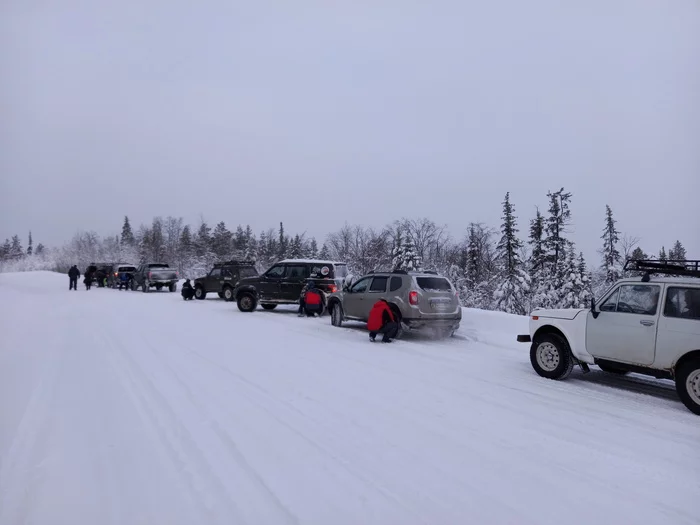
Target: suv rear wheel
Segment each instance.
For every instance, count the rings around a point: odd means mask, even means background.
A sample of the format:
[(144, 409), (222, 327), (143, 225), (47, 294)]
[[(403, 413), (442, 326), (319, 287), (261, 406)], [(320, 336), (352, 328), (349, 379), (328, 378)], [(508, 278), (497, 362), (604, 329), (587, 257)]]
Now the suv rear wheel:
[(243, 293), (238, 296), (237, 302), (239, 310), (243, 312), (251, 312), (255, 310), (257, 306), (257, 302), (255, 298), (252, 294), (248, 293)]
[(564, 379), (569, 376), (573, 368), (574, 360), (567, 342), (562, 336), (554, 333), (548, 333), (537, 337), (531, 346), (530, 355), (531, 364), (536, 372), (541, 376), (549, 379), (558, 380)]
[(203, 300), (206, 299), (206, 292), (202, 286), (200, 285), (199, 285), (195, 287), (195, 298), (199, 300)]
[(684, 363), (677, 369), (675, 379), (677, 392), (682, 401), (689, 410), (700, 416), (700, 358), (694, 358)]
[(234, 297), (233, 290), (230, 286), (226, 286), (221, 294), (223, 299), (227, 302), (230, 302), (234, 300)]

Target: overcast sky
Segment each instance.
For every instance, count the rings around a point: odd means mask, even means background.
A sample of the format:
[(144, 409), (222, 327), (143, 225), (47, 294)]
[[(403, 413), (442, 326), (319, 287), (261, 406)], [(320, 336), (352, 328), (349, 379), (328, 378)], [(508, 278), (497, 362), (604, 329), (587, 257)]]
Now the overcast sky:
[(573, 192), (574, 239), (589, 257), (597, 256), (606, 203), (613, 208), (620, 230), (641, 237), (643, 249), (654, 252), (680, 238), (691, 256), (700, 257), (700, 3), (696, 0), (550, 0), (430, 1), (392, 0), (316, 1), (74, 1), (1, 0), (0, 11), (0, 238), (33, 230), (35, 241), (58, 245), (80, 229), (117, 234), (126, 213), (136, 225), (157, 215), (182, 216), (194, 225), (202, 213), (209, 222), (248, 223), (258, 232), (283, 220), (289, 231), (321, 236), (347, 222), (379, 227), (401, 216), (431, 218), (461, 237), (470, 220), (499, 225), (503, 195), (510, 190), (524, 236), (536, 206), (546, 209), (546, 192), (564, 187)]

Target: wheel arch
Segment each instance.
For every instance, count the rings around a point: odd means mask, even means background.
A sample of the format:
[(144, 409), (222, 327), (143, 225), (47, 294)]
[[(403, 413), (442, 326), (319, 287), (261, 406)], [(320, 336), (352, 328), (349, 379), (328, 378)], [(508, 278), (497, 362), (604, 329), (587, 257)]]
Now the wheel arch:
[(700, 349), (696, 349), (698, 350), (693, 350), (688, 352), (684, 354), (677, 360), (672, 369), (673, 376), (675, 377), (676, 371), (678, 368), (682, 366), (689, 361), (695, 359), (700, 359)]
[(555, 334), (563, 338), (567, 343), (571, 347), (570, 343), (569, 338), (565, 335), (563, 331), (556, 327), (550, 324), (541, 326), (537, 329), (532, 338), (532, 342), (535, 343), (538, 338), (546, 334)]
[(244, 294), (250, 294), (254, 297), (257, 302), (258, 296), (257, 289), (253, 286), (243, 286), (245, 287), (234, 288), (234, 296), (236, 301)]

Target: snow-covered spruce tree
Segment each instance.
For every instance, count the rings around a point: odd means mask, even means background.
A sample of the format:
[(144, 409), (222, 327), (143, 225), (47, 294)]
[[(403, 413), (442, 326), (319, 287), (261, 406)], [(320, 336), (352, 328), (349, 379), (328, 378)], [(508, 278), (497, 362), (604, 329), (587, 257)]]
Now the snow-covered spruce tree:
[(545, 222), (544, 218), (538, 209), (537, 209), (535, 218), (530, 221), (529, 239), (528, 243), (530, 247), (529, 271), (530, 279), (530, 299), (529, 310), (536, 308), (546, 308), (551, 306), (548, 301), (547, 290), (547, 262), (546, 251), (544, 245), (544, 236)]
[(177, 259), (178, 270), (181, 276), (188, 278), (195, 278), (199, 276), (193, 274), (194, 266), (194, 245), (191, 230), (189, 225), (185, 225), (180, 235), (179, 248)]
[(396, 270), (403, 269), (404, 259), (404, 241), (402, 232), (401, 228), (398, 228), (395, 235), (394, 240), (392, 252), (392, 269)]
[(33, 252), (33, 241), (31, 231), (29, 231), (28, 240), (27, 256), (32, 256)]
[(581, 253), (579, 259), (576, 258), (574, 244), (570, 242), (567, 252), (563, 282), (560, 298), (559, 308), (585, 308), (590, 302), (590, 291), (588, 285), (588, 278), (586, 274), (585, 262)]
[(313, 237), (309, 243), (308, 250), (308, 254), (311, 259), (318, 259), (319, 255), (318, 245), (316, 239), (314, 238)]
[(39, 243), (36, 248), (35, 253), (36, 256), (40, 256), (44, 255), (45, 251), (45, 247), (44, 246), (42, 243)]
[(301, 237), (297, 233), (289, 243), (289, 247), (287, 257), (291, 259), (300, 259), (304, 257), (303, 244)]
[(564, 236), (570, 223), (571, 212), (569, 208), (571, 193), (565, 192), (562, 187), (558, 192), (548, 192), (549, 204), (549, 216), (546, 221), (545, 230), (546, 236), (543, 245), (546, 251), (546, 266), (545, 275), (547, 280), (546, 295), (550, 304), (555, 305), (561, 304), (566, 267), (567, 250), (569, 241)]
[(255, 235), (252, 230), (248, 231), (249, 227), (248, 225), (246, 232), (246, 246), (244, 254), (243, 253), (244, 260), (251, 261), (258, 261), (258, 243)]
[(495, 288), (495, 257), (491, 230), (480, 223), (470, 223), (468, 230), (465, 267), (465, 285), (462, 300), (463, 304), (469, 307), (489, 310), (493, 308), (493, 299)]
[(122, 225), (121, 242), (122, 246), (127, 246), (131, 247), (135, 246), (136, 242), (128, 216), (125, 216), (123, 226)]
[(0, 246), (0, 259), (1, 261), (5, 261), (9, 259), (10, 254), (11, 250), (11, 244), (9, 239), (6, 239), (4, 243)]
[(321, 248), (320, 252), (319, 253), (319, 259), (326, 260), (330, 258), (330, 254), (329, 249), (326, 243), (324, 243)]
[(233, 234), (231, 243), (232, 253), (236, 254), (236, 257), (240, 257), (240, 254), (244, 253), (247, 247), (247, 243), (246, 232), (241, 225), (238, 225), (234, 234)]
[(279, 236), (277, 245), (278, 247), (278, 259), (282, 260), (288, 257), (289, 244), (289, 237), (285, 233), (284, 227), (282, 222), (280, 222), (279, 230), (278, 234)]
[(687, 256), (685, 248), (679, 240), (676, 240), (673, 246), (668, 253), (668, 258), (671, 260), (685, 261)]
[(601, 238), (603, 241), (603, 246), (599, 253), (602, 255), (602, 270), (605, 276), (605, 285), (609, 286), (619, 280), (622, 274), (621, 256), (617, 248), (619, 240), (619, 233), (616, 228), (616, 221), (613, 217), (612, 211), (609, 205), (606, 205), (606, 209), (605, 226)]
[(220, 221), (215, 227), (211, 235), (211, 248), (217, 259), (221, 261), (229, 259), (232, 251), (232, 242), (233, 236), (226, 226), (224, 221)]
[(8, 255), (8, 259), (16, 261), (24, 257), (24, 251), (20, 239), (18, 235), (13, 235), (12, 240)]
[(403, 251), (403, 260), (401, 268), (407, 271), (414, 271), (422, 269), (422, 262), (415, 246), (415, 243), (410, 235), (406, 235), (404, 238)]
[(516, 236), (518, 232), (514, 207), (510, 201), (509, 193), (506, 193), (503, 208), (501, 231), (502, 235), (496, 249), (499, 278), (499, 285), (494, 293), (495, 309), (524, 316), (528, 312), (529, 277), (520, 258), (520, 251), (522, 247), (522, 241)]
[(665, 248), (663, 245), (659, 253), (658, 258), (661, 261), (665, 261), (668, 259)]

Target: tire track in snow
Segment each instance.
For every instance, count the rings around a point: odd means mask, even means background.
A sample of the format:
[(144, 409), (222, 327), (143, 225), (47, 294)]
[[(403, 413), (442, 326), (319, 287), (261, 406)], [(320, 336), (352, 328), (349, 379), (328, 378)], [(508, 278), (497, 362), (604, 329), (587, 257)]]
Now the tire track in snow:
[[(115, 372), (122, 378), (125, 390), (131, 396), (147, 427), (151, 428), (153, 435), (162, 446), (173, 467), (173, 471), (179, 475), (189, 490), (184, 493), (193, 503), (202, 519), (201, 523), (246, 523), (241, 512), (226, 495), (225, 487), (214, 475), (209, 465), (186, 427), (149, 377), (128, 352), (112, 337), (102, 338), (112, 350), (111, 355)], [(222, 511), (214, 507), (218, 503), (227, 507)]]

